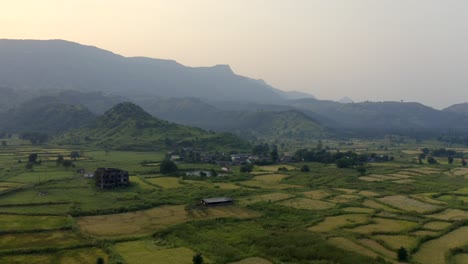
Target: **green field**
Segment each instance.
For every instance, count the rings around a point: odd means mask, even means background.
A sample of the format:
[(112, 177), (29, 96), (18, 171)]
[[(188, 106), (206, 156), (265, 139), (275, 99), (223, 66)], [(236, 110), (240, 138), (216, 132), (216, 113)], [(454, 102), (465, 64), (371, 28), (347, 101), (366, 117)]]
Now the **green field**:
[[(106, 264), (157, 263), (191, 263), (194, 253), (202, 253), (206, 263), (273, 264), (285, 263), (342, 264), (396, 262), (396, 250), (403, 246), (410, 252), (409, 263), (419, 264), (434, 263), (464, 263), (467, 251), (450, 254), (452, 247), (466, 247), (468, 208), (467, 169), (457, 165), (450, 167), (445, 163), (433, 165), (413, 163), (414, 156), (421, 147), (415, 143), (390, 145), (382, 141), (374, 142), (356, 141), (353, 148), (377, 150), (379, 144), (386, 144), (388, 151), (378, 150), (381, 154), (400, 153), (393, 162), (366, 164), (366, 175), (362, 175), (353, 168), (339, 168), (335, 165), (308, 162), (255, 166), (253, 173), (241, 173), (236, 165), (230, 172), (218, 177), (187, 176), (186, 172), (214, 169), (221, 173), (221, 166), (211, 164), (178, 162), (179, 173), (163, 175), (159, 172), (159, 165), (167, 153), (163, 151), (108, 151), (62, 146), (33, 146), (23, 142), (19, 145), (11, 141), (12, 145), (0, 150), (0, 263), (96, 263), (97, 258), (102, 257)], [(85, 179), (76, 171), (79, 167), (92, 172), (98, 167), (113, 167), (128, 170), (131, 186), (105, 190), (97, 188), (92, 179)], [(72, 150), (79, 150), (84, 155), (74, 162), (75, 167), (67, 169), (54, 163), (58, 153), (67, 157)], [(199, 204), (199, 200), (211, 197), (232, 197), (235, 203), (229, 206), (204, 207)], [(26, 168), (29, 153), (37, 153), (42, 163)], [(302, 165), (310, 166), (310, 172), (300, 172)], [(334, 147), (340, 144), (330, 140), (327, 144)]]

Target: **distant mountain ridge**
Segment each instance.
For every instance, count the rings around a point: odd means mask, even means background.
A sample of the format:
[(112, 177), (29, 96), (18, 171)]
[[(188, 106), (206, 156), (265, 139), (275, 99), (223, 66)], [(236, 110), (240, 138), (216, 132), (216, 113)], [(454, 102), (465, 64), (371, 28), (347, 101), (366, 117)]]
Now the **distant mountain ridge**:
[(0, 84), (8, 87), (28, 89), (50, 89), (92, 91), (99, 91), (134, 99), (150, 96), (173, 97), (195, 97), (210, 100), (227, 100), (261, 102), (279, 102), (292, 97), (298, 97), (300, 93), (284, 92), (272, 87), (263, 81), (236, 75), (228, 65), (218, 65), (211, 67), (186, 67), (174, 61), (148, 58), (144, 57), (125, 57), (94, 47), (61, 40), (11, 40), (1, 39), (0, 44)]

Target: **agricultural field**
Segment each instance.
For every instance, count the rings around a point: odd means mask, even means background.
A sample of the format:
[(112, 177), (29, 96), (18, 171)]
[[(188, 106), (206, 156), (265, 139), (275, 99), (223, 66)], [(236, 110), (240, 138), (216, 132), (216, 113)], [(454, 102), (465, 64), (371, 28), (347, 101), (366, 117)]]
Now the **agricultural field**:
[[(363, 175), (354, 168), (339, 168), (335, 165), (305, 162), (254, 167), (253, 173), (241, 173), (238, 166), (231, 167), (231, 172), (223, 172), (218, 164), (178, 163), (179, 172), (166, 175), (160, 174), (159, 167), (167, 153), (161, 152), (108, 151), (60, 146), (34, 146), (22, 141), (11, 141), (7, 148), (0, 148), (0, 263), (95, 263), (99, 257), (109, 264), (154, 263), (192, 263), (192, 257), (197, 253), (203, 253), (205, 263), (257, 264), (303, 263), (397, 263), (397, 249), (404, 246), (410, 254), (409, 263), (466, 263), (466, 251), (452, 252), (453, 247), (462, 248), (468, 247), (466, 222), (468, 218), (468, 170), (460, 165), (449, 166), (446, 162), (433, 165), (413, 163), (414, 156), (419, 154), (416, 144), (388, 146), (388, 151), (378, 150), (381, 154), (399, 153), (393, 162), (366, 164), (366, 171)], [(100, 167), (113, 167), (127, 170), (130, 175), (130, 186), (104, 190), (97, 188), (93, 179), (87, 179), (77, 172), (78, 167), (90, 172)], [(234, 205), (205, 207), (198, 204), (202, 198), (229, 197), (234, 198)], [(55, 162), (58, 154), (71, 161), (70, 151), (78, 151), (82, 155), (72, 162), (76, 167), (67, 168)], [(189, 172), (213, 169), (223, 176), (207, 177), (186, 174)], [(358, 141), (351, 149), (363, 150), (377, 148), (376, 142)], [(36, 153), (41, 161), (30, 168), (25, 167), (30, 153)], [(303, 165), (310, 167), (310, 172), (300, 172)]]

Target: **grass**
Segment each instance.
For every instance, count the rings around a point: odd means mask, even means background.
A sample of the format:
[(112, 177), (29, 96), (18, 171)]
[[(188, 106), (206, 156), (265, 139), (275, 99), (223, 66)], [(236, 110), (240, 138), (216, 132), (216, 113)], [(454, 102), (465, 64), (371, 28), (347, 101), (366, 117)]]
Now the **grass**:
[(343, 195), (338, 195), (333, 197), (329, 199), (328, 200), (335, 203), (347, 203), (349, 202), (360, 198), (360, 196), (349, 194), (341, 194)]
[(265, 259), (257, 257), (250, 257), (252, 258), (247, 258), (237, 262), (233, 262), (229, 264), (272, 264), (271, 262)]
[(373, 238), (379, 241), (382, 241), (385, 245), (386, 246), (393, 250), (397, 250), (398, 249), (402, 246), (410, 250), (416, 246), (418, 240), (417, 238), (413, 236), (403, 235), (377, 235), (373, 237)]
[(346, 238), (340, 237), (332, 237), (327, 240), (327, 242), (337, 247), (347, 251), (351, 251), (356, 253), (374, 258), (378, 256), (376, 253), (362, 246), (357, 244), (350, 240)]
[(468, 220), (468, 212), (466, 211), (461, 210), (457, 209), (447, 209), (443, 211), (442, 212), (430, 215), (428, 217), (437, 219), (449, 221), (462, 220)]
[(359, 177), (359, 179), (364, 181), (371, 182), (380, 182), (384, 180), (382, 179), (369, 176), (361, 176), (363, 177)]
[(142, 189), (147, 190), (151, 190), (155, 189), (155, 187), (150, 185), (145, 182), (138, 176), (130, 176), (129, 179), (129, 181), (136, 184)]
[(258, 217), (259, 213), (235, 206), (211, 207), (209, 208), (201, 207), (197, 209), (186, 210), (185, 205), (176, 205), (174, 206), (163, 206), (150, 209), (133, 212), (108, 215), (92, 216), (82, 217), (77, 219), (77, 223), (82, 231), (87, 234), (94, 236), (114, 237), (115, 236), (141, 235), (148, 234), (167, 227), (193, 220), (211, 219), (218, 218), (247, 218)]
[(179, 178), (171, 177), (159, 177), (155, 178), (145, 178), (146, 181), (154, 185), (167, 189), (173, 188), (177, 188), (183, 186), (180, 182), (180, 180)]
[(342, 209), (342, 211), (346, 212), (355, 213), (360, 213), (371, 214), (375, 212), (375, 210), (374, 209), (359, 207), (347, 207)]
[(267, 193), (269, 194), (258, 195), (245, 198), (239, 202), (241, 202), (241, 204), (251, 204), (259, 202), (274, 202), (283, 200), (288, 199), (295, 196), (290, 194), (282, 193)]
[(435, 230), (440, 231), (438, 230), (443, 230), (449, 227), (451, 224), (447, 222), (433, 221), (435, 222), (430, 222), (425, 224), (423, 227), (423, 229)]
[(421, 263), (430, 264), (445, 264), (445, 254), (452, 248), (464, 246), (468, 243), (468, 226), (464, 226), (449, 233), (441, 237), (427, 242), (422, 245), (418, 251), (412, 256), (415, 260)]
[(465, 254), (457, 254), (453, 259), (455, 264), (464, 264), (468, 263), (468, 253), (463, 253)]
[(288, 175), (282, 174), (270, 174), (268, 175), (262, 175), (256, 176), (251, 180), (242, 182), (242, 184), (247, 186), (264, 188), (269, 189), (282, 189), (295, 188), (300, 187), (300, 186), (288, 184), (283, 184), (279, 182), (288, 177)]
[(96, 263), (96, 259), (100, 257), (104, 259), (105, 263), (108, 263), (108, 257), (106, 253), (102, 250), (98, 248), (81, 248), (83, 249), (67, 250), (61, 251), (51, 254), (26, 254), (22, 255), (18, 254), (12, 255), (0, 256), (0, 263), (17, 264), (21, 264), (25, 263), (32, 264), (42, 264), (46, 263), (57, 264), (61, 263), (72, 264), (92, 263)]
[(432, 193), (423, 193), (421, 194), (414, 194), (409, 196), (413, 198), (414, 198), (423, 202), (430, 203), (432, 204), (444, 206), (448, 204), (445, 202), (439, 201), (431, 198)]
[(401, 212), (398, 210), (380, 203), (373, 200), (367, 199), (361, 204), (367, 207), (369, 207), (375, 209), (381, 209), (390, 212)]
[(0, 235), (0, 247), (1, 251), (7, 250), (22, 249), (33, 249), (42, 248), (65, 247), (72, 246), (85, 243), (86, 241), (75, 233), (68, 231), (53, 231), (51, 232), (25, 233), (15, 234), (8, 234)]
[(289, 165), (270, 165), (268, 166), (259, 166), (258, 169), (262, 171), (271, 172), (277, 172), (279, 168), (283, 168), (283, 167), (287, 169), (288, 170), (293, 170), (297, 169), (297, 167)]
[(356, 194), (366, 197), (376, 197), (381, 195), (375, 192), (364, 190), (361, 191)]
[(328, 209), (335, 207), (335, 204), (330, 202), (326, 202), (318, 200), (314, 200), (305, 198), (297, 198), (288, 200), (284, 201), (278, 203), (285, 206), (287, 206), (292, 207), (298, 209), (317, 210), (321, 210)]
[(426, 230), (418, 230), (416, 231), (411, 233), (411, 235), (422, 237), (423, 237), (430, 236), (428, 237), (438, 236), (439, 234), (439, 232)]
[(376, 223), (361, 226), (351, 229), (348, 231), (365, 234), (388, 232), (401, 232), (409, 230), (417, 226), (419, 223), (403, 220), (396, 220), (381, 218), (375, 218), (371, 219)]
[(362, 214), (342, 214), (344, 215), (326, 217), (323, 221), (313, 226), (308, 228), (309, 231), (318, 232), (329, 232), (335, 229), (348, 226), (365, 223), (369, 221), (369, 216)]
[(36, 230), (40, 229), (42, 230), (49, 229), (55, 229), (70, 226), (70, 218), (63, 216), (32, 216), (16, 215), (0, 214), (0, 231), (21, 231)]
[(330, 196), (330, 193), (324, 190), (312, 190), (314, 191), (303, 192), (304, 196), (311, 199), (319, 200), (324, 198)]
[(420, 201), (413, 199), (403, 195), (396, 195), (392, 196), (388, 196), (381, 198), (378, 199), (379, 201), (390, 205), (397, 208), (407, 211), (414, 211), (420, 213), (425, 213), (440, 209), (440, 207), (432, 204), (424, 203)]
[[(154, 263), (177, 264), (192, 264), (192, 257), (196, 254), (193, 250), (183, 247), (173, 248), (165, 248), (159, 247), (154, 245), (152, 241), (144, 240), (142, 241), (136, 241), (120, 243), (116, 244), (114, 247), (118, 254), (120, 254), (127, 264), (150, 264)], [(205, 258), (204, 260), (209, 263)]]
[(396, 259), (397, 255), (395, 251), (393, 251), (389, 250), (377, 242), (373, 240), (369, 239), (361, 239), (360, 238), (359, 243), (388, 258), (395, 259)]

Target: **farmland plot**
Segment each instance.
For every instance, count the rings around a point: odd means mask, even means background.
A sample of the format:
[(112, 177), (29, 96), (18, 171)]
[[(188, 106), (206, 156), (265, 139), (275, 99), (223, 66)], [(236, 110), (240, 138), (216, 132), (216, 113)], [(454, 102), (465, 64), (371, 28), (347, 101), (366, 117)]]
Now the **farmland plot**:
[(295, 198), (297, 199), (292, 199), (277, 203), (286, 206), (292, 207), (298, 209), (319, 210), (329, 209), (335, 207), (336, 204), (334, 203), (317, 200), (315, 200), (304, 198)]
[(369, 221), (369, 216), (362, 214), (342, 214), (344, 215), (326, 217), (323, 221), (315, 225), (308, 228), (308, 230), (315, 232), (329, 232), (333, 230), (338, 228), (343, 227), (359, 224), (363, 224)]
[(378, 199), (379, 201), (390, 205), (397, 208), (407, 211), (414, 211), (420, 213), (425, 213), (439, 209), (440, 209), (440, 207), (435, 205), (421, 202), (403, 195), (396, 195), (394, 196), (388, 196), (381, 198)]

